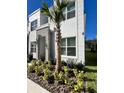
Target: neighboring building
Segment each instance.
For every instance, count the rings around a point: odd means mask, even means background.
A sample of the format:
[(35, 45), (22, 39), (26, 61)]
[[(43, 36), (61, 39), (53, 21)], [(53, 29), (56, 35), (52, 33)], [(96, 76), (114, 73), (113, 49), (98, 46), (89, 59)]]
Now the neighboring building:
[[(85, 27), (84, 22), (84, 4), (83, 0), (72, 0), (73, 2), (69, 4), (65, 12), (65, 19), (61, 24), (62, 41), (61, 48), (61, 54), (62, 60), (66, 61), (67, 60), (71, 60), (76, 62), (80, 62), (84, 64), (85, 60), (85, 50), (84, 31)], [(29, 39), (28, 37), (29, 42), (28, 46), (28, 52), (29, 54), (33, 54), (33, 58), (39, 59), (44, 56), (45, 60), (55, 60), (56, 58), (56, 34), (54, 31), (54, 25), (47, 17), (42, 14), (41, 15), (40, 9), (35, 10), (33, 13), (28, 16), (29, 24), (28, 22)]]

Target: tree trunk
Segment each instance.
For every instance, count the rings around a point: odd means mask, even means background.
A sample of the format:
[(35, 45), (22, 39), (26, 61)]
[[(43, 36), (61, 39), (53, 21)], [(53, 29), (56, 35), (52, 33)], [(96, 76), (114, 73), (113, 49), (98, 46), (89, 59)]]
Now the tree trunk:
[(56, 62), (55, 72), (60, 72), (61, 68), (61, 33), (60, 26), (61, 25), (57, 24), (57, 29), (55, 30), (57, 30), (56, 34), (57, 32), (56, 37), (57, 49)]

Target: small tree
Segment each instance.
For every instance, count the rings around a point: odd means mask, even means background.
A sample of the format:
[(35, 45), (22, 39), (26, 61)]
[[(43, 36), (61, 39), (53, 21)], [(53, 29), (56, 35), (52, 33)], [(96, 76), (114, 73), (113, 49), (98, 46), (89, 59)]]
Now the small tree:
[(66, 7), (67, 7), (68, 1), (66, 0), (53, 0), (53, 4), (54, 3), (52, 7), (53, 8), (49, 8), (47, 3), (43, 3), (43, 5), (41, 9), (41, 13), (42, 13), (51, 19), (51, 20), (55, 25), (56, 32), (56, 36), (57, 50), (56, 67), (55, 72), (60, 72), (61, 68), (61, 31), (60, 27), (61, 29), (60, 23), (61, 25), (61, 20), (62, 22), (65, 18), (64, 19), (64, 14), (63, 14)]

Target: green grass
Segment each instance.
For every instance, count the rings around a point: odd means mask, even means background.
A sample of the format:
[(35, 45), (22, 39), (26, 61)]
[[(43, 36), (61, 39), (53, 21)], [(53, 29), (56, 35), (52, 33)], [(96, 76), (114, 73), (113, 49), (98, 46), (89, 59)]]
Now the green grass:
[(87, 85), (87, 88), (89, 92), (90, 93), (97, 93), (97, 66), (86, 66), (85, 70), (86, 69)]

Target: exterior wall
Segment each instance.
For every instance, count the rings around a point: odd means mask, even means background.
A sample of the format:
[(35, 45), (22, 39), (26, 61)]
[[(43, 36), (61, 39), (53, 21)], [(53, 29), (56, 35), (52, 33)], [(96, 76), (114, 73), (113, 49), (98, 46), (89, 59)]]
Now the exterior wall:
[(77, 21), (78, 26), (77, 24), (78, 28), (77, 26), (78, 32), (78, 41), (77, 39), (78, 43), (77, 45), (78, 49), (78, 55), (79, 53), (78, 57), (78, 61), (84, 64), (85, 62), (85, 39), (84, 41), (85, 37), (84, 35), (85, 29), (84, 25), (85, 27), (84, 23), (85, 19), (84, 21), (84, 12), (83, 14), (84, 8), (84, 0), (77, 0), (80, 1), (76, 4), (78, 5), (77, 8), (78, 8), (77, 11), (78, 9), (77, 16), (78, 14), (77, 18), (78, 22)]
[[(61, 56), (62, 58), (62, 60), (74, 59), (78, 61), (76, 62), (80, 62), (84, 64), (85, 58), (85, 52), (84, 47), (85, 49), (84, 41), (85, 43), (84, 38), (84, 12), (83, 14), (84, 8), (84, 0), (74, 0), (76, 1), (75, 6), (75, 17), (73, 18), (68, 19), (62, 22), (61, 24), (61, 28), (62, 38), (75, 37), (76, 37), (76, 56)], [(36, 19), (38, 19), (38, 27), (37, 32), (35, 31), (31, 31), (29, 37), (29, 43), (32, 41), (36, 41), (37, 34), (43, 35), (48, 32), (43, 32), (42, 30), (38, 30), (38, 29), (43, 28), (47, 26), (51, 27), (50, 28), (51, 33), (50, 34), (48, 38), (50, 46), (49, 49), (47, 49), (45, 50), (51, 52), (45, 56), (49, 57), (48, 56), (48, 55), (52, 58), (54, 58), (54, 55), (56, 59), (56, 41), (55, 43), (56, 38), (56, 34), (54, 34), (54, 25), (53, 23), (49, 21), (49, 23), (44, 25), (40, 25), (43, 19), (41, 21), (41, 18), (45, 18), (40, 14), (40, 9), (38, 10), (36, 10), (33, 14), (29, 16), (29, 26), (30, 26), (30, 22), (31, 22)], [(37, 48), (37, 52), (34, 55), (34, 57), (38, 58), (37, 56), (38, 50)], [(30, 50), (30, 44), (29, 45), (29, 52)], [(29, 27), (28, 30), (31, 30), (29, 29), (30, 27)]]
[[(61, 58), (62, 56), (62, 60), (67, 61), (69, 59), (71, 59), (77, 62), (83, 63), (84, 65), (85, 57), (84, 52), (85, 54), (84, 47), (84, 41), (85, 43), (84, 38), (84, 33), (83, 35), (84, 31), (84, 15), (83, 10), (84, 10), (83, 6), (84, 8), (84, 4), (83, 0), (76, 0), (75, 5), (75, 17), (71, 18), (66, 20), (61, 23), (61, 32), (62, 38), (72, 37), (76, 37), (76, 56), (63, 56), (62, 54)], [(52, 22), (50, 24), (50, 29), (53, 30), (54, 30), (54, 26)], [(56, 48), (56, 46), (57, 46), (55, 43), (55, 54), (57, 49)], [(54, 36), (56, 37), (56, 35)], [(56, 40), (56, 38), (54, 39)], [(55, 57), (56, 59), (56, 56)]]
[[(32, 31), (31, 30), (31, 22), (37, 19), (38, 21), (37, 25), (38, 24), (37, 26), (39, 27), (40, 25), (40, 11), (39, 10), (41, 9), (37, 9), (37, 10), (32, 13), (32, 14), (28, 16), (29, 20), (28, 18), (29, 24), (28, 23), (29, 27), (28, 25), (29, 37), (29, 55), (31, 52), (31, 42), (36, 41), (37, 37), (37, 35), (36, 30)], [(38, 56), (37, 55), (38, 51), (36, 47), (36, 53), (33, 53), (33, 58), (36, 58), (37, 60)]]
[[(44, 37), (45, 39), (45, 58), (47, 62), (50, 58), (50, 43), (49, 39), (50, 41), (50, 36), (49, 27), (45, 27), (47, 28), (38, 29), (37, 31), (37, 35), (41, 37)], [(41, 56), (43, 55), (40, 55), (42, 51), (39, 51), (39, 54), (37, 55)], [(43, 49), (43, 48), (42, 47), (42, 49)]]

